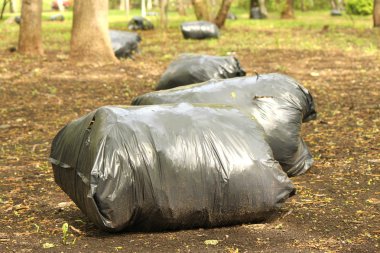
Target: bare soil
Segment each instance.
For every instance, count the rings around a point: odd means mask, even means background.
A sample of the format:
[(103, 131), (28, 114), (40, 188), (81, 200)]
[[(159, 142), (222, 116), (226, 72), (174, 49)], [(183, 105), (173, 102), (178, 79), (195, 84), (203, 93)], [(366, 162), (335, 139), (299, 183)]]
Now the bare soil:
[[(67, 60), (67, 52), (49, 52), (42, 58), (28, 58), (4, 50), (0, 52), (0, 208), (0, 252), (213, 252), (380, 252), (380, 246), (380, 58), (378, 54), (358, 55), (354, 51), (269, 49), (251, 50), (246, 47), (236, 51), (238, 57), (248, 74), (276, 72), (283, 72), (296, 78), (310, 90), (317, 104), (318, 120), (303, 125), (303, 135), (315, 159), (314, 167), (306, 174), (293, 179), (297, 189), (297, 195), (289, 199), (279, 212), (273, 218), (262, 224), (246, 224), (230, 227), (149, 233), (122, 233), (112, 234), (101, 231), (90, 222), (54, 182), (51, 167), (48, 161), (51, 141), (57, 132), (70, 121), (100, 106), (129, 104), (134, 96), (151, 91), (172, 58), (163, 56), (167, 53), (174, 55), (182, 51), (177, 48), (173, 49), (170, 44), (162, 45), (162, 50), (149, 51), (149, 38), (142, 45), (142, 53), (133, 60), (123, 60), (118, 64), (102, 66), (96, 64), (80, 66)], [(70, 225), (66, 245), (62, 239), (62, 225), (66, 222)], [(153, 32), (145, 32), (143, 39), (158, 36)], [(215, 53), (211, 48), (198, 48), (201, 52)], [(196, 43), (189, 42), (184, 50), (190, 51)], [(169, 35), (176, 39), (181, 39), (171, 31)]]

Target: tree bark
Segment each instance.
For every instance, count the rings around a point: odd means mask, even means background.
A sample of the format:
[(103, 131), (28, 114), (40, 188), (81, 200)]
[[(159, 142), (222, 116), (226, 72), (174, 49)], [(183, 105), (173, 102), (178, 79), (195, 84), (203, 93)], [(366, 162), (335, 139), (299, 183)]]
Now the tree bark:
[(226, 18), (227, 18), (228, 12), (233, 1), (234, 0), (223, 0), (221, 6), (215, 19), (214, 18), (214, 23), (220, 28), (224, 26)]
[(60, 12), (64, 12), (65, 8), (63, 2), (63, 0), (57, 0), (58, 9)]
[(116, 62), (117, 60), (112, 49), (110, 39), (108, 33), (108, 0), (82, 0), (78, 1), (74, 1), (73, 26), (71, 36), (71, 47), (70, 58), (82, 62), (100, 62), (104, 63), (109, 62)]
[(147, 10), (152, 10), (153, 6), (152, 4), (152, 0), (147, 0)]
[(184, 16), (186, 16), (186, 10), (183, 0), (178, 0), (177, 3), (177, 10), (179, 14), (179, 15)]
[(145, 0), (141, 0), (141, 15), (142, 17), (146, 17), (146, 4)]
[(267, 18), (268, 16), (268, 12), (265, 4), (265, 0), (261, 0), (257, 1), (259, 2), (260, 11), (262, 16), (262, 18)]
[(15, 13), (17, 10), (17, 1), (15, 0), (10, 0), (10, 11), (11, 13)]
[(19, 52), (23, 54), (34, 55), (43, 55), (42, 38), (41, 16), (42, 14), (42, 0), (23, 0), (21, 10), (21, 19), (19, 36), (18, 47)]
[(197, 20), (201, 20), (212, 21), (212, 19), (210, 15), (208, 1), (202, 0), (192, 0), (192, 2), (194, 10)]
[(281, 18), (284, 19), (293, 19), (295, 18), (294, 11), (294, 7), (293, 9), (294, 4), (294, 0), (286, 0), (285, 8), (284, 9), (281, 13)]
[(380, 0), (374, 0), (373, 17), (374, 27), (380, 27)]
[(162, 27), (166, 29), (168, 25), (168, 15), (167, 17), (168, 9), (168, 0), (160, 0), (160, 23), (161, 27)]

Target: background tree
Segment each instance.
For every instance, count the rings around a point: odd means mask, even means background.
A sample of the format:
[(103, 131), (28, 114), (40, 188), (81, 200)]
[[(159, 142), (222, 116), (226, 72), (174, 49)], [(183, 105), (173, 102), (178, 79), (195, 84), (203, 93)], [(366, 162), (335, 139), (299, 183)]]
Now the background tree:
[[(200, 20), (204, 20), (212, 22), (216, 24), (219, 28), (223, 26), (227, 17), (228, 12), (233, 1), (234, 0), (223, 0), (219, 1), (213, 0), (212, 1), (208, 0), (192, 0), (192, 2), (194, 9), (195, 14), (197, 19)], [(214, 14), (212, 7), (219, 7), (217, 6), (221, 6), (215, 10), (217, 10), (216, 14)]]
[(18, 45), (18, 51), (23, 54), (38, 55), (43, 55), (42, 38), (41, 16), (42, 14), (42, 0), (23, 0), (21, 8), (21, 19), (19, 36)]
[(141, 15), (142, 17), (146, 17), (146, 1), (145, 0), (141, 0)]
[(119, 10), (120, 8), (120, 10), (124, 10), (126, 11), (126, 15), (129, 16), (130, 10), (130, 0), (120, 0)]
[(380, 27), (380, 0), (374, 0), (373, 17), (374, 28), (375, 27)]
[(160, 0), (159, 5), (160, 3), (160, 21), (161, 27), (165, 28), (166, 29), (168, 25), (168, 4), (169, 6), (168, 0)]
[(291, 19), (295, 18), (294, 11), (294, 0), (286, 0), (285, 2), (285, 6), (282, 12), (281, 13), (281, 18), (286, 19)]
[(250, 18), (253, 18), (252, 8), (256, 7), (258, 6), (260, 10), (260, 15), (261, 13), (262, 18), (266, 18), (268, 17), (268, 13), (265, 4), (265, 0), (250, 0), (249, 13)]
[(74, 1), (73, 26), (71, 36), (71, 50), (70, 55), (71, 59), (83, 62), (95, 61), (96, 62), (115, 62), (117, 61), (112, 50), (111, 43), (108, 33), (108, 0), (82, 0), (78, 1)]
[(178, 0), (177, 3), (176, 7), (179, 14), (179, 15), (184, 16), (186, 16), (186, 7), (184, 1), (185, 0)]

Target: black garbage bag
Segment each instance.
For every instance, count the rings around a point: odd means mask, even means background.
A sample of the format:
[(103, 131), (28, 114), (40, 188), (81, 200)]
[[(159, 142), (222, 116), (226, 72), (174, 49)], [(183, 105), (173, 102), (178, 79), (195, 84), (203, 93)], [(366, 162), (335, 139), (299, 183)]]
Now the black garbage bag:
[(185, 39), (199, 39), (218, 38), (219, 36), (219, 30), (217, 26), (213, 23), (205, 21), (193, 21), (189, 22), (185, 22), (181, 24), (181, 31)]
[(305, 143), (300, 135), (301, 123), (316, 118), (316, 112), (312, 96), (305, 88), (293, 79), (285, 75), (273, 73), (263, 75), (247, 77), (242, 77), (220, 80), (211, 80), (204, 83), (191, 85), (184, 87), (180, 87), (168, 90), (148, 93), (135, 98), (132, 102), (133, 105), (141, 105), (185, 102), (198, 103), (218, 103), (234, 105), (241, 109), (245, 110), (255, 117), (265, 130), (267, 140), (273, 151), (274, 157), (281, 165), (284, 171), (290, 176), (296, 176), (304, 173), (312, 166), (313, 160), (311, 155)]
[(141, 43), (141, 38), (137, 33), (124, 31), (110, 30), (109, 33), (113, 50), (117, 58), (123, 58), (132, 57), (132, 53), (139, 52), (138, 45), (140, 41)]
[(195, 106), (183, 103), (178, 105), (161, 105), (123, 108), (107, 106), (98, 109), (64, 127), (53, 140), (50, 158), (53, 167), (55, 181), (90, 219), (101, 228), (111, 231), (130, 230), (151, 230), (174, 229), (197, 227), (210, 227), (249, 222), (260, 221), (271, 216), (288, 197), (294, 194), (294, 188), (290, 180), (272, 156), (271, 150), (263, 137), (262, 128), (255, 120), (233, 108), (224, 106)]
[(14, 21), (18, 24), (22, 23), (21, 22), (21, 17), (19, 16), (15, 16)]
[(150, 30), (154, 29), (154, 24), (153, 26), (152, 22), (147, 19), (143, 17), (137, 16), (135, 16), (129, 21), (128, 25), (128, 29), (133, 30)]
[(51, 21), (61, 21), (61, 22), (65, 20), (64, 16), (61, 14), (56, 14), (49, 17), (50, 22)]
[(259, 7), (258, 6), (256, 7), (251, 8), (251, 15), (250, 13), (251, 19), (262, 19), (263, 17), (263, 16)]
[(245, 76), (245, 72), (241, 67), (239, 61), (233, 56), (219, 56), (201, 55), (185, 54), (180, 56), (174, 61), (169, 66), (161, 78), (155, 89), (157, 90), (168, 89), (180, 86), (203, 82), (212, 79), (222, 79), (240, 76)]

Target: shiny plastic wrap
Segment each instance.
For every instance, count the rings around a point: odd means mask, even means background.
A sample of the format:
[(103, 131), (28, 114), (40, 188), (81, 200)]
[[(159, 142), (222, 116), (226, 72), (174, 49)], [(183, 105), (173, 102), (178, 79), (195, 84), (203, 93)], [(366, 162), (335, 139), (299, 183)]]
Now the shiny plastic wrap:
[(180, 86), (203, 82), (213, 79), (223, 79), (241, 76), (245, 76), (245, 72), (241, 67), (239, 61), (233, 56), (214, 56), (206, 55), (186, 54), (182, 54), (177, 59), (172, 62), (162, 76), (156, 87), (156, 90), (168, 89)]
[(182, 34), (185, 39), (199, 39), (218, 38), (219, 36), (219, 28), (213, 23), (206, 21), (193, 21), (189, 22), (185, 22), (181, 24), (181, 30)]
[(247, 111), (258, 120), (265, 130), (267, 140), (273, 151), (274, 157), (281, 165), (284, 171), (290, 176), (296, 176), (304, 173), (312, 166), (313, 160), (308, 148), (300, 135), (301, 123), (316, 118), (316, 113), (313, 99), (309, 91), (292, 78), (281, 74), (273, 73), (247, 77), (240, 77), (222, 80), (211, 80), (204, 83), (191, 85), (167, 90), (148, 93), (135, 98), (132, 102), (133, 105), (140, 105), (155, 104), (187, 102), (194, 103), (213, 103), (230, 104)]
[(111, 40), (112, 48), (117, 58), (123, 58), (132, 57), (132, 54), (139, 51), (138, 46), (139, 42), (141, 42), (141, 38), (137, 33), (124, 31), (111, 30), (110, 29), (109, 34)]
[(212, 105), (194, 105), (183, 103), (176, 105), (158, 105), (139, 107), (102, 107), (66, 125), (55, 137), (52, 144), (50, 159), (53, 167), (55, 181), (90, 219), (101, 228), (111, 231), (130, 230), (156, 230), (198, 227), (209, 227), (260, 221), (271, 216), (288, 197), (294, 194), (294, 188), (290, 180), (273, 158), (271, 149), (265, 141), (262, 128), (254, 119), (232, 107)]

